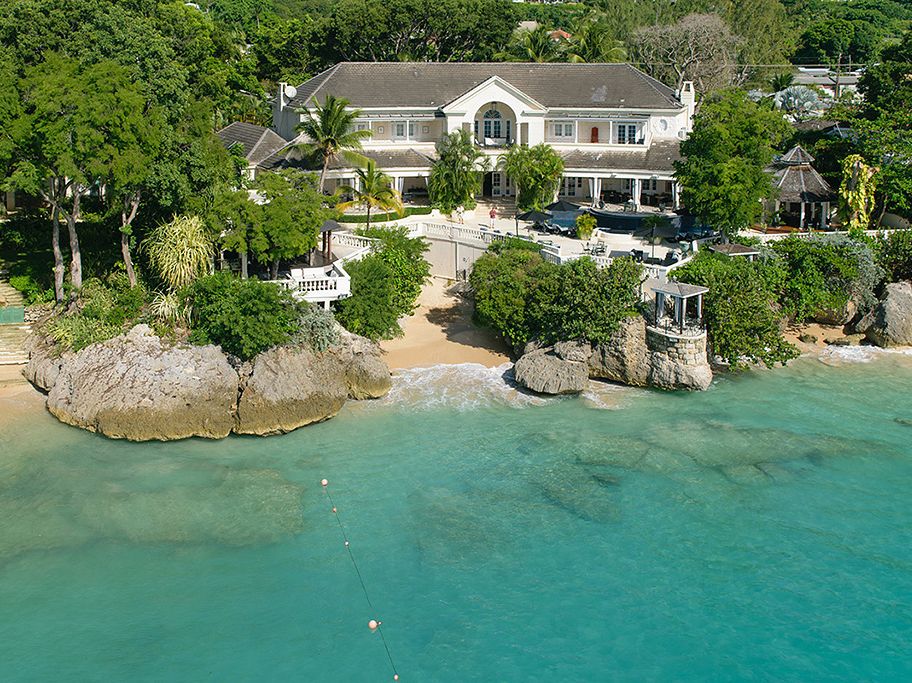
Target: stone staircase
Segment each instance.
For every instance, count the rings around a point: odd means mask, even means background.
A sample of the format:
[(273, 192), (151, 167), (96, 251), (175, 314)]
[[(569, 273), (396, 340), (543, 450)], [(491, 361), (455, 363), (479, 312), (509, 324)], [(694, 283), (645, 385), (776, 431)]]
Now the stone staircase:
[[(30, 330), (30, 325), (21, 322), (17, 323), (0, 324), (0, 365), (18, 365), (27, 363), (28, 357), (24, 348), (26, 339)], [(24, 302), (20, 292), (9, 285), (5, 274), (0, 270), (0, 306), (23, 306)]]

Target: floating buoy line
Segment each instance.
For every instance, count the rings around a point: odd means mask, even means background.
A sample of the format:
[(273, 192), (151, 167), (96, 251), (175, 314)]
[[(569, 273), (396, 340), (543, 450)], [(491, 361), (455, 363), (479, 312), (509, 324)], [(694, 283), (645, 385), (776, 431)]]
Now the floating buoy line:
[[(344, 544), (361, 586), (371, 614), (376, 614), (361, 572), (353, 554), (348, 536), (338, 513), (337, 507), (328, 488), (329, 481), (324, 478), (321, 482), (322, 489), (330, 504), (332, 513), (338, 524)], [(393, 680), (398, 682), (399, 676), (391, 652), (382, 630), (382, 621), (372, 617), (368, 622), (368, 627), (371, 631), (379, 634), (393, 672)]]

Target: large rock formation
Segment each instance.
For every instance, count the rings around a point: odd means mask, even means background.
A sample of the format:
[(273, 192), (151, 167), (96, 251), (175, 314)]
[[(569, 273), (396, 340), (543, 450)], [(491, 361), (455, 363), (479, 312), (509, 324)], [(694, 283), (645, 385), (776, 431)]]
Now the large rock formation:
[(391, 386), (390, 374), (375, 345), (357, 335), (342, 334), (339, 346), (318, 355), (305, 348), (279, 347), (268, 351), (235, 369), (217, 346), (169, 345), (153, 334), (147, 325), (138, 325), (126, 334), (56, 358), (53, 345), (36, 335), (30, 345), (30, 361), (23, 373), (32, 383), (48, 392), (47, 407), (60, 421), (117, 438), (136, 440), (169, 440), (197, 436), (220, 439), (233, 431), (246, 434), (270, 434), (283, 432), (336, 415), (347, 398), (374, 398), (384, 395)]
[(912, 345), (912, 283), (906, 282), (888, 283), (883, 299), (878, 304), (857, 326), (857, 331), (865, 334), (867, 339), (878, 346), (884, 347)]
[(534, 391), (547, 394), (578, 393), (587, 387), (582, 372), (589, 378), (608, 380), (634, 386), (649, 386), (664, 389), (706, 390), (712, 382), (712, 374), (706, 354), (706, 336), (675, 335), (648, 327), (644, 318), (636, 316), (625, 320), (607, 343), (593, 346), (586, 344), (561, 342), (552, 347), (538, 347), (532, 344), (514, 366), (514, 374), (517, 382)]
[(564, 359), (555, 353), (553, 349), (541, 348), (525, 354), (514, 364), (514, 375), (517, 382), (534, 392), (553, 395), (579, 393), (586, 389), (589, 377), (588, 368), (585, 362)]
[(238, 389), (238, 374), (216, 346), (168, 346), (146, 325), (138, 325), (125, 334), (62, 357), (55, 382), (47, 387), (51, 373), (40, 368), (51, 367), (53, 360), (41, 362), (32, 354), (35, 374), (28, 377), (37, 384), (39, 379), (48, 390), (47, 409), (63, 422), (113, 437), (140, 441), (155, 439), (169, 440), (197, 436), (221, 439), (234, 429)]
[(338, 348), (317, 355), (306, 348), (278, 347), (262, 353), (253, 360), (250, 373), (243, 387), (238, 404), (238, 433), (263, 435), (289, 431), (308, 424), (330, 418), (339, 412), (348, 397), (360, 399), (379, 397), (388, 393), (391, 383), (389, 370), (380, 358), (375, 346), (361, 337), (346, 335)]

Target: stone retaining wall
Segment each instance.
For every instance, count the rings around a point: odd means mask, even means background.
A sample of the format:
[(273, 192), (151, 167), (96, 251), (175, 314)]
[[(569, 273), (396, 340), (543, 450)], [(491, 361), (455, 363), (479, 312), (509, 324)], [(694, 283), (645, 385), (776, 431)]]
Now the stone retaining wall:
[(704, 332), (698, 336), (675, 335), (647, 326), (647, 346), (651, 351), (667, 355), (671, 361), (688, 366), (694, 366), (706, 364), (707, 360), (706, 349), (706, 333)]

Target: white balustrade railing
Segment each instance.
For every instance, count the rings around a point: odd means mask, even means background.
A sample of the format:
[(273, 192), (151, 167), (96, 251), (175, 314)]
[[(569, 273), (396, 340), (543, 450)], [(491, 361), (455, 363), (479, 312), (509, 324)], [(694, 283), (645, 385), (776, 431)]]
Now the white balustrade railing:
[(341, 232), (337, 231), (332, 233), (332, 241), (339, 246), (344, 246), (359, 249), (368, 249), (373, 245), (377, 243), (376, 239), (355, 234), (351, 232)]
[[(844, 231), (833, 231), (815, 232), (795, 232), (773, 233), (757, 233), (753, 232), (743, 233), (745, 236), (757, 239), (762, 243), (772, 242), (784, 239), (790, 237), (800, 238), (804, 239), (817, 236), (824, 236), (847, 235), (848, 233)], [(871, 237), (883, 237), (902, 228), (889, 228), (878, 230), (868, 230), (864, 231), (865, 235)]]

